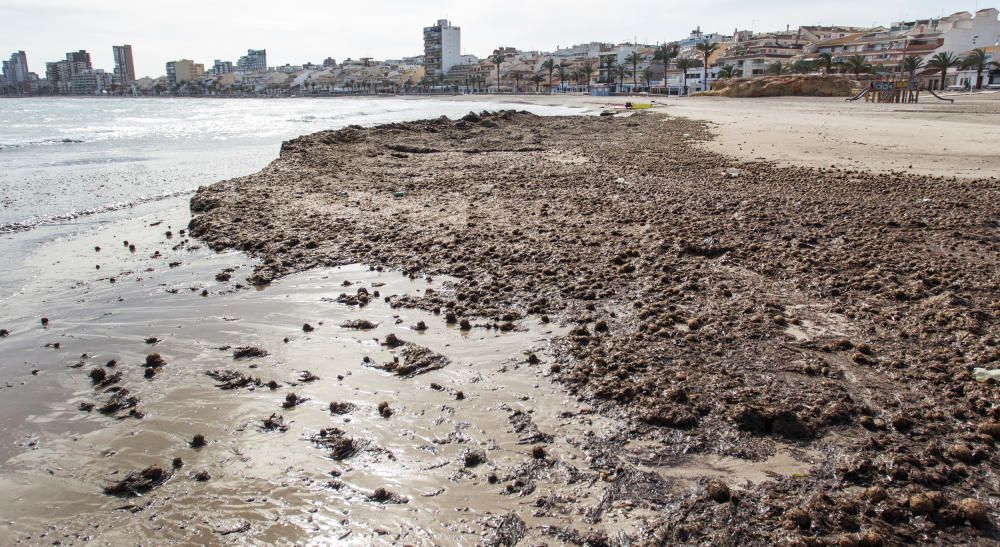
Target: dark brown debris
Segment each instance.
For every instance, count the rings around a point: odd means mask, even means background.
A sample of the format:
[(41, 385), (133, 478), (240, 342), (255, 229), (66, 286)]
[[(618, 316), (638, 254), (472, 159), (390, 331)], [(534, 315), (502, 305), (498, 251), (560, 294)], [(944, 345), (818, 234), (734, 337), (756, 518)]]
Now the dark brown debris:
[(171, 478), (173, 472), (156, 466), (151, 466), (139, 472), (131, 472), (127, 474), (125, 478), (114, 484), (104, 488), (105, 494), (123, 497), (130, 497), (139, 496), (163, 484)]

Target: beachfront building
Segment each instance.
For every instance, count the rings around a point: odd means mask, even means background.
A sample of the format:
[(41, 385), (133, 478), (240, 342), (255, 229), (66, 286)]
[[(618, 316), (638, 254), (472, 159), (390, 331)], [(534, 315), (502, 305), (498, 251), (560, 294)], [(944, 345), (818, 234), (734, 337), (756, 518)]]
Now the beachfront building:
[(112, 46), (114, 62), (114, 73), (115, 87), (123, 92), (131, 87), (136, 78), (131, 44), (130, 45)]
[(0, 86), (5, 92), (18, 93), (22, 93), (30, 91), (30, 74), (28, 67), (26, 55), (24, 51), (19, 51), (12, 54), (9, 60), (2, 62), (2, 79), (0, 79)]
[(240, 72), (248, 73), (263, 72), (267, 70), (266, 50), (263, 49), (259, 50), (249, 49), (247, 55), (239, 57), (237, 67)]
[[(892, 23), (888, 28), (880, 27), (814, 43), (809, 46), (809, 53), (814, 56), (823, 53), (828, 53), (833, 56), (835, 62), (841, 62), (850, 57), (860, 56), (877, 71), (896, 73), (902, 72), (902, 60), (908, 56), (916, 56), (928, 61), (935, 53), (948, 52), (958, 56), (977, 48), (995, 46), (1000, 40), (1000, 22), (997, 9), (981, 9), (975, 13), (961, 12), (937, 19), (926, 19)], [(951, 74), (948, 82), (940, 82), (940, 73), (924, 71), (921, 78), (924, 84), (933, 89), (941, 89), (954, 84), (962, 78), (956, 71)]]
[(197, 81), (195, 80), (204, 74), (204, 65), (196, 63), (188, 59), (180, 59), (182, 60), (166, 62), (166, 72), (168, 84), (172, 90), (181, 86), (182, 84)]
[(224, 61), (216, 59), (213, 64), (212, 73), (215, 75), (219, 75), (226, 74), (234, 72), (234, 64), (230, 61)]
[(460, 42), (460, 27), (451, 26), (450, 21), (442, 19), (437, 21), (436, 25), (423, 28), (424, 50), (424, 65), (428, 79), (435, 82), (442, 81), (451, 68), (461, 63)]
[(85, 70), (93, 70), (90, 53), (85, 50), (80, 50), (76, 52), (70, 52), (66, 54), (66, 60), (70, 63), (71, 73), (75, 74)]
[(45, 84), (43, 87), (46, 93), (55, 94), (65, 94), (69, 93), (69, 88), (72, 72), (69, 60), (61, 60), (59, 61), (46, 63), (45, 80)]
[(748, 37), (746, 33), (739, 33), (721, 55), (717, 56), (715, 63), (720, 66), (733, 66), (733, 77), (742, 77), (747, 78), (767, 75), (770, 69), (775, 63), (788, 64), (792, 59), (802, 55), (806, 43), (798, 32), (787, 31), (771, 33), (757, 34)]

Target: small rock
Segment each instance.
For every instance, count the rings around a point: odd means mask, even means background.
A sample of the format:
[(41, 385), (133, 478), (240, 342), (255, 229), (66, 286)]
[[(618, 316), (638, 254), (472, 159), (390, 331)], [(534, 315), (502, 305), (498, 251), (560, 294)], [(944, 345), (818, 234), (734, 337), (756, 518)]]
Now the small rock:
[(785, 517), (789, 527), (797, 527), (802, 530), (807, 530), (811, 524), (811, 518), (808, 512), (798, 507), (794, 507), (785, 512)]
[(384, 418), (388, 418), (392, 416), (393, 412), (387, 401), (384, 401), (379, 403), (378, 407), (378, 411), (380, 415)]
[(979, 526), (988, 523), (988, 515), (985, 506), (979, 501), (973, 498), (964, 498), (957, 504), (960, 515), (974, 525)]
[(205, 447), (207, 443), (204, 435), (200, 434), (195, 434), (191, 441), (189, 445), (193, 448), (200, 448)]
[(480, 450), (471, 450), (465, 454), (464, 459), (464, 465), (468, 468), (475, 467), (486, 461), (485, 453)]
[(928, 515), (934, 512), (934, 505), (930, 497), (924, 494), (914, 494), (908, 500), (908, 506), (913, 513), (917, 515)]
[(710, 499), (718, 503), (723, 503), (730, 500), (731, 493), (727, 484), (718, 480), (710, 480), (706, 487), (706, 493), (709, 498)]

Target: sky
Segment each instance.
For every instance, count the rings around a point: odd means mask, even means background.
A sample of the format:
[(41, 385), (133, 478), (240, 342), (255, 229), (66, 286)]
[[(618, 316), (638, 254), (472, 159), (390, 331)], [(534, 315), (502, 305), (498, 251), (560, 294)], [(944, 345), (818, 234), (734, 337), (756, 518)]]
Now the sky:
[(90, 50), (95, 68), (113, 69), (112, 45), (131, 44), (138, 76), (162, 76), (166, 61), (187, 58), (211, 66), (214, 59), (234, 61), (248, 49), (267, 49), (269, 65), (320, 63), (326, 58), (397, 58), (422, 54), (422, 28), (444, 18), (462, 28), (462, 52), (484, 57), (499, 45), (544, 51), (589, 41), (654, 43), (681, 39), (698, 25), (705, 31), (729, 34), (736, 28), (761, 32), (814, 24), (862, 26), (886, 25), (893, 21), (934, 17), (1000, 5), (986, 0), (805, 0), (675, 0), (612, 2), (605, 0), (283, 0), (219, 0), (152, 2), (144, 0), (0, 0), (0, 57), (6, 59), (13, 51), (26, 50), (30, 70), (44, 75), (45, 62), (64, 59), (66, 51)]

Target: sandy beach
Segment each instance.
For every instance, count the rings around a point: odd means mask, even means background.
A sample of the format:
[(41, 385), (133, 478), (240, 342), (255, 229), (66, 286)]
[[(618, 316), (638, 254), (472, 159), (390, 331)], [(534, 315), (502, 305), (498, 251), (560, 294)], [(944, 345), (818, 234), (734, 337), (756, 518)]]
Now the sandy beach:
[[(953, 104), (869, 105), (834, 99), (666, 99), (662, 108), (613, 116), (541, 116), (512, 111), (476, 114), (479, 97), (456, 97), (474, 111), (466, 116), (318, 132), (287, 141), (277, 159), (258, 173), (200, 187), (187, 209), (149, 215), (64, 243), (33, 259), (45, 274), (31, 286), (0, 344), (23, 365), (1, 390), (0, 407), (18, 442), (5, 450), (0, 479), (14, 499), (0, 511), (0, 530), (23, 543), (128, 542), (136, 533), (186, 543), (339, 541), (360, 544), (718, 544), (875, 545), (997, 542), (997, 382), (977, 382), (973, 368), (1000, 368), (1000, 197), (996, 95), (982, 95)], [(513, 100), (601, 109), (608, 98), (529, 96)], [(69, 298), (44, 297), (68, 284)]]
[[(660, 98), (654, 97), (632, 97), (635, 102), (654, 101), (664, 107), (657, 112), (708, 122), (714, 137), (705, 149), (745, 161), (772, 160), (780, 165), (861, 169), (880, 173), (903, 172), (934, 176), (972, 178), (1000, 178), (1000, 156), (996, 152), (996, 143), (1000, 141), (1000, 93), (952, 94), (944, 96), (955, 100), (954, 104), (940, 101), (925, 93), (917, 104), (881, 104), (846, 101), (842, 98), (792, 97), (733, 99), (718, 97)], [(600, 108), (610, 103), (622, 103), (625, 99), (601, 97), (540, 95), (515, 97), (514, 101), (529, 104), (570, 105)], [(489, 96), (461, 96), (456, 99), (478, 102)]]
[[(860, 544), (988, 538), (994, 534), (975, 513), (994, 494), (990, 481), (998, 418), (984, 404), (995, 387), (973, 381), (971, 368), (997, 361), (997, 229), (995, 181), (901, 174), (874, 174), (851, 165), (826, 170), (742, 161), (712, 152), (712, 125), (649, 113), (625, 117), (546, 118), (509, 112), (321, 133), (286, 142), (280, 159), (259, 174), (203, 188), (192, 201), (192, 234), (219, 249), (239, 247), (263, 258), (250, 280), (258, 285), (317, 264), (373, 263), (415, 274), (447, 274), (458, 279), (450, 293), (409, 301), (407, 305), (442, 312), (452, 324), (463, 320), (509, 330), (526, 318), (559, 319), (572, 329), (556, 340), (558, 365), (549, 371), (572, 394), (621, 421), (621, 430), (586, 442), (591, 468), (610, 478), (601, 505), (623, 500), (655, 516), (632, 520), (662, 543), (773, 543), (796, 538)], [(786, 452), (810, 469), (749, 486), (735, 478), (704, 480), (696, 490), (680, 488), (649, 468), (695, 452), (758, 461)], [(247, 217), (247, 210), (267, 211), (264, 217)], [(579, 499), (561, 505), (572, 512)]]

